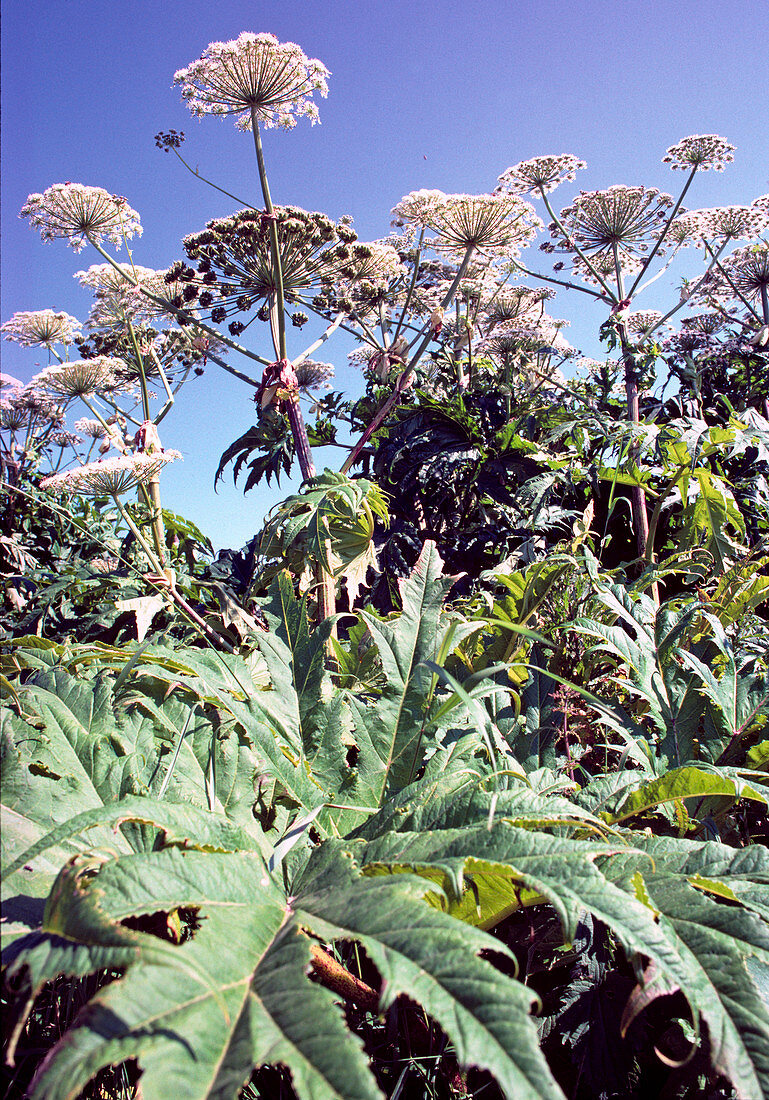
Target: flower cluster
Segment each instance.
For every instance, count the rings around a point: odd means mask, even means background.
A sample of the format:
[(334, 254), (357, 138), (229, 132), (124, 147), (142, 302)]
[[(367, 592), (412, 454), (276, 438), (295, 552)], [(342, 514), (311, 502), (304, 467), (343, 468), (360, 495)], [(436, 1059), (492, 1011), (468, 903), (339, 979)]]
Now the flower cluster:
[(700, 336), (707, 337), (714, 335), (723, 329), (725, 322), (723, 317), (716, 313), (706, 313), (694, 314), (682, 319), (681, 324), (682, 330), (700, 335)]
[(334, 367), (330, 364), (306, 358), (293, 364), (299, 391), (305, 393), (324, 388), (330, 388), (329, 383), (335, 372)]
[(66, 430), (52, 432), (49, 438), (52, 443), (62, 448), (69, 447), (74, 447), (83, 442), (78, 436)]
[(539, 156), (519, 163), (505, 170), (499, 177), (498, 191), (506, 191), (520, 195), (534, 192), (547, 193), (552, 191), (563, 182), (574, 180), (576, 171), (587, 168), (586, 163), (572, 154)]
[[(197, 303), (202, 309), (210, 309), (213, 322), (220, 325), (232, 313), (247, 313), (256, 307), (268, 307), (277, 289), (270, 242), (269, 220), (263, 212), (247, 208), (229, 217), (208, 222), (204, 231), (186, 237), (183, 243), (188, 259), (196, 264), (197, 271), (184, 264), (175, 264), (165, 276), (167, 283), (176, 282), (177, 290), (172, 299), (174, 306), (185, 309)], [(282, 268), (284, 299), (289, 305), (309, 296), (328, 293), (354, 260), (352, 246), (357, 237), (346, 218), (336, 223), (322, 213), (311, 213), (294, 206), (275, 207), (274, 212)], [(237, 321), (231, 330), (235, 334), (244, 328)]]
[(534, 288), (519, 286), (515, 287), (506, 287), (494, 297), (486, 309), (486, 317), (491, 325), (503, 324), (512, 321), (530, 321), (542, 315), (544, 302), (551, 299), (555, 296), (555, 291), (551, 288)]
[(0, 400), (0, 428), (15, 431), (25, 426), (36, 434), (48, 427), (61, 425), (64, 421), (65, 415), (63, 410), (54, 398), (38, 392), (31, 386), (13, 388), (6, 398)]
[(679, 244), (692, 244), (698, 247), (703, 247), (703, 242), (719, 238), (753, 240), (763, 232), (769, 223), (769, 209), (765, 210), (758, 206), (747, 206), (733, 205), (729, 206), (689, 211), (679, 215), (671, 222), (670, 233), (671, 239)]
[(625, 326), (630, 336), (639, 339), (646, 339), (654, 329), (656, 329), (662, 319), (663, 315), (660, 311), (652, 310), (640, 310), (627, 314), (624, 319)]
[(199, 59), (175, 74), (173, 83), (181, 85), (182, 95), (194, 116), (200, 118), (208, 114), (219, 116), (234, 115), (240, 130), (251, 130), (253, 117), (267, 127), (293, 128), (298, 117), (308, 117), (312, 123), (318, 122), (318, 110), (311, 97), (316, 91), (323, 97), (327, 97), (329, 72), (319, 60), (308, 58), (296, 43), (280, 43), (272, 34), (243, 32), (236, 40), (210, 43)]
[(623, 265), (646, 251), (651, 240), (656, 240), (660, 230), (660, 223), (673, 203), (672, 197), (653, 188), (615, 185), (604, 190), (580, 193), (571, 205), (561, 211), (560, 220), (567, 237), (555, 223), (551, 225), (551, 235), (568, 249), (574, 241), (589, 257), (602, 256), (613, 259), (615, 249)]
[(81, 335), (82, 325), (77, 319), (66, 313), (47, 309), (36, 311), (15, 313), (10, 320), (4, 323), (0, 328), (7, 339), (26, 347), (52, 346), (57, 343), (69, 345)]
[(183, 131), (177, 131), (173, 128), (166, 132), (161, 131), (155, 135), (155, 141), (156, 147), (162, 149), (167, 152), (171, 149), (179, 149), (185, 140), (185, 135)]
[(396, 249), (384, 241), (375, 241), (368, 243), (358, 242), (351, 246), (351, 258), (341, 269), (342, 278), (355, 286), (359, 293), (372, 295), (389, 287), (392, 282), (402, 278), (407, 272)]
[(140, 453), (123, 455), (88, 464), (56, 474), (41, 481), (40, 488), (54, 494), (77, 495), (96, 497), (118, 496), (142, 484), (146, 484), (154, 479), (165, 465), (182, 457), (178, 451), (167, 450), (152, 454)]
[(29, 218), (32, 226), (40, 230), (42, 240), (67, 239), (74, 251), (81, 251), (88, 239), (99, 242), (109, 239), (118, 249), (124, 240), (143, 233), (138, 213), (130, 207), (124, 197), (110, 194), (101, 188), (68, 183), (54, 185), (41, 194), (30, 194), (19, 215)]
[(488, 256), (507, 257), (517, 255), (521, 248), (529, 243), (542, 224), (529, 203), (512, 194), (445, 194), (439, 191), (420, 190), (405, 196), (393, 209), (393, 225), (399, 228), (405, 221), (417, 227), (429, 229), (437, 234), (431, 243), (436, 250), (461, 258), (469, 248), (474, 248)]
[(515, 356), (527, 357), (537, 353), (557, 354), (565, 358), (576, 353), (561, 334), (561, 330), (568, 322), (555, 319), (545, 314), (532, 321), (519, 320), (506, 322), (496, 326), (483, 338), (478, 342), (477, 350), (482, 353), (505, 359)]
[(763, 241), (756, 244), (737, 248), (725, 259), (721, 261), (720, 270), (716, 269), (710, 273), (710, 278), (704, 281), (702, 287), (697, 296), (701, 298), (710, 299), (723, 303), (737, 298), (738, 293), (746, 300), (758, 305), (769, 296), (769, 243)]
[(107, 431), (100, 421), (90, 418), (84, 418), (77, 419), (74, 424), (75, 431), (88, 438), (96, 440), (106, 437)]
[(398, 251), (387, 241), (369, 242), (357, 242), (349, 246), (350, 259), (340, 262), (338, 276), (313, 303), (315, 308), (322, 307), (325, 313), (336, 313), (342, 311), (351, 317), (352, 323), (382, 306), (393, 306), (405, 285), (406, 268)]
[(148, 268), (138, 265), (127, 265), (96, 264), (84, 271), (79, 271), (75, 275), (82, 285), (93, 290), (95, 300), (88, 317), (87, 326), (90, 332), (123, 332), (129, 322), (135, 326), (172, 316), (174, 311), (165, 310), (155, 299), (171, 301), (182, 288), (166, 282), (167, 271)]
[(127, 367), (122, 360), (103, 356), (98, 356), (94, 358), (58, 364), (45, 368), (32, 379), (30, 387), (47, 394), (62, 398), (86, 397), (96, 392), (114, 391), (120, 387), (120, 377)]
[[(488, 264), (481, 266), (470, 264), (455, 290), (454, 302), (473, 311), (483, 307), (498, 296), (506, 275)], [(455, 265), (442, 265), (440, 270), (434, 271), (434, 277), (426, 279), (412, 302), (414, 313), (429, 314), (440, 307), (454, 281), (457, 271)]]
[(667, 150), (661, 162), (670, 164), (671, 168), (690, 171), (692, 169), (707, 170), (712, 168), (721, 172), (727, 164), (733, 161), (734, 146), (718, 135), (693, 135), (683, 139)]

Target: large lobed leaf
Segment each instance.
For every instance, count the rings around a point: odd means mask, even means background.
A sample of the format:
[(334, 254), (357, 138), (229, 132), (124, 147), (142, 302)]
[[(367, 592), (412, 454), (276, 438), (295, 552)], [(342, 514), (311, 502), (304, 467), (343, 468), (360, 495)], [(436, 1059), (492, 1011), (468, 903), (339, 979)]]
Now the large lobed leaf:
[[(347, 853), (332, 842), (319, 849), (289, 898), (256, 852), (204, 852), (174, 848), (126, 855), (81, 873), (75, 863), (68, 864), (55, 884), (56, 907), (47, 911), (54, 934), (64, 929), (70, 945), (77, 943), (101, 965), (111, 954), (127, 967), (126, 975), (101, 991), (84, 1009), (64, 1039), (49, 1053), (37, 1072), (30, 1095), (48, 1100), (74, 1097), (101, 1067), (130, 1058), (139, 1061), (145, 1100), (180, 1092), (189, 1098), (235, 1097), (256, 1065), (280, 1063), (289, 1066), (297, 1096), (314, 1100), (380, 1097), (357, 1038), (349, 1032), (332, 994), (306, 978), (312, 947), (308, 932), (324, 940), (354, 940), (363, 945), (383, 977), (382, 1008), (403, 992), (421, 1004), (453, 1040), (460, 1064), (483, 1066), (497, 1077), (506, 1095), (527, 1098), (562, 1097), (539, 1051), (535, 1026), (529, 1015), (534, 995), (476, 955), (482, 948), (506, 949), (482, 933), (424, 905), (426, 884), (410, 877), (361, 878)], [(176, 948), (124, 929), (121, 920), (182, 906), (196, 910), (199, 923), (192, 939)]]

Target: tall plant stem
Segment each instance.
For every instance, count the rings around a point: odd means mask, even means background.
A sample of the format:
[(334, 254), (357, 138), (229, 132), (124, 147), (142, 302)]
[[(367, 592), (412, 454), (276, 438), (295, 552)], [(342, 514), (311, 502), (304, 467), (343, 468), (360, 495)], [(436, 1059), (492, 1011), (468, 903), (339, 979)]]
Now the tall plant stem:
[(266, 170), (256, 108), (252, 106), (251, 117), (255, 149), (260, 180), (266, 211), (270, 219), (270, 235), (275, 287), (278, 336), (277, 345), (275, 349), (277, 360), (287, 359), (285, 331), (285, 307), (283, 277), (278, 233)]
[[(639, 396), (638, 383), (635, 365), (624, 322), (620, 322), (618, 328), (625, 371), (625, 380), (627, 404), (627, 420), (632, 425), (640, 424)], [(650, 527), (645, 494), (642, 485), (632, 485), (631, 490), (631, 500), (633, 519), (636, 531), (636, 539), (639, 559), (647, 560), (647, 549), (649, 545)], [(628, 453), (630, 459), (638, 468), (640, 456), (640, 447), (637, 441), (631, 441)], [(652, 585), (652, 596), (658, 606), (660, 601), (658, 584), (655, 580)]]
[(160, 493), (159, 478), (155, 477), (149, 481), (147, 489), (150, 502), (152, 535), (156, 554), (163, 569), (165, 569), (167, 562), (165, 551), (165, 533), (162, 514), (162, 507)]
[[(273, 339), (277, 361), (288, 360), (286, 344), (284, 284), (278, 232), (266, 169), (256, 107), (252, 108), (251, 115), (253, 136), (260, 181), (266, 212), (270, 219), (269, 224), (275, 291), (275, 299), (271, 315)], [(316, 473), (306, 428), (299, 403), (299, 397), (297, 392), (283, 403), (291, 428), (295, 449), (304, 480), (314, 477)], [(336, 613), (335, 581), (323, 568), (320, 562), (316, 568), (316, 580), (318, 587), (318, 616), (321, 621)], [(330, 638), (326, 653), (331, 655), (333, 651)]]
[(317, 944), (311, 946), (311, 968), (322, 984), (348, 1001), (371, 1013), (377, 1014), (380, 997), (378, 992), (350, 973), (326, 951)]

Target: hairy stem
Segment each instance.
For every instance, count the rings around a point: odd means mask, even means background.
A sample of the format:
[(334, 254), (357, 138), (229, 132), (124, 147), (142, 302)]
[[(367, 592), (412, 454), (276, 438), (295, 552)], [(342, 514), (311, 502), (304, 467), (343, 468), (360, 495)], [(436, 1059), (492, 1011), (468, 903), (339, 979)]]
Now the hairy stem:
[(323, 985), (340, 995), (344, 999), (373, 1014), (378, 1014), (380, 996), (378, 992), (351, 974), (336, 960), (317, 944), (311, 946), (311, 967), (313, 972)]

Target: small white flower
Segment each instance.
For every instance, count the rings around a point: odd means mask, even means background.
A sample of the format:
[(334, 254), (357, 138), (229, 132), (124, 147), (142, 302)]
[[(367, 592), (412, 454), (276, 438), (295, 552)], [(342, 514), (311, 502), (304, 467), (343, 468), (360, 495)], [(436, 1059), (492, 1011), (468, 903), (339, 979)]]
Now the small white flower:
[(75, 430), (83, 436), (93, 439), (102, 439), (108, 434), (104, 427), (98, 420), (84, 417), (76, 420), (74, 424)]
[[(612, 262), (615, 247), (624, 269), (628, 261), (637, 260), (657, 238), (666, 212), (673, 204), (673, 198), (657, 189), (616, 185), (600, 191), (581, 192), (570, 206), (561, 211), (560, 220), (567, 233), (592, 260), (594, 256), (603, 256)], [(553, 236), (569, 246), (570, 239), (564, 241), (562, 231), (555, 226), (550, 228)]]
[(415, 226), (431, 230), (437, 234), (431, 244), (437, 250), (460, 258), (471, 245), (486, 256), (507, 257), (517, 255), (521, 248), (528, 244), (542, 224), (530, 203), (513, 194), (445, 194), (439, 191), (420, 190), (405, 196), (392, 211), (395, 227), (409, 221)]
[(674, 242), (685, 245), (692, 244), (698, 247), (704, 247), (704, 242), (723, 237), (733, 240), (754, 240), (764, 231), (769, 223), (769, 208), (765, 210), (758, 206), (749, 206), (734, 205), (690, 211), (678, 215), (671, 224), (670, 237)]
[(639, 310), (627, 314), (625, 318), (626, 329), (630, 335), (635, 337), (644, 338), (654, 329), (662, 319), (663, 314), (659, 311), (653, 310)]
[(122, 360), (105, 356), (97, 356), (92, 359), (57, 364), (44, 369), (33, 378), (30, 384), (30, 388), (59, 397), (77, 397), (86, 396), (101, 391), (112, 391), (121, 386), (119, 381), (120, 373), (126, 370), (126, 365)]
[(498, 189), (518, 194), (524, 194), (536, 191), (545, 193), (553, 191), (563, 181), (573, 181), (577, 170), (586, 169), (586, 163), (572, 154), (540, 156), (517, 164), (507, 169), (499, 177), (499, 185)]
[(333, 365), (306, 358), (294, 364), (294, 368), (297, 380), (297, 387), (301, 392), (308, 393), (313, 390), (329, 388), (329, 382), (335, 373)]
[(725, 275), (717, 271), (712, 272), (712, 277), (702, 287), (698, 297), (714, 299), (721, 302), (728, 302), (736, 298), (735, 289), (747, 300), (759, 305), (765, 295), (769, 294), (769, 243), (761, 241), (755, 244), (743, 246), (734, 250), (721, 264)]

